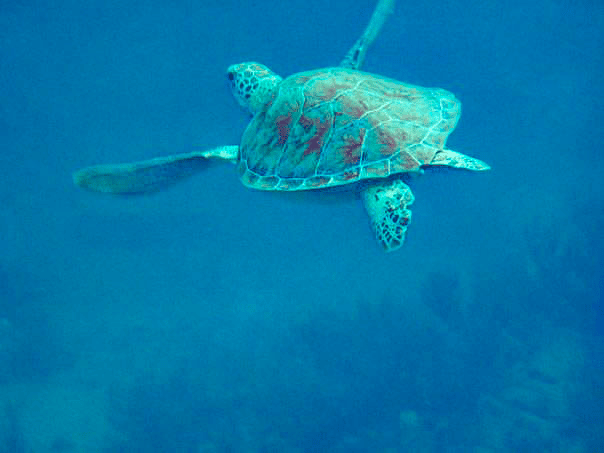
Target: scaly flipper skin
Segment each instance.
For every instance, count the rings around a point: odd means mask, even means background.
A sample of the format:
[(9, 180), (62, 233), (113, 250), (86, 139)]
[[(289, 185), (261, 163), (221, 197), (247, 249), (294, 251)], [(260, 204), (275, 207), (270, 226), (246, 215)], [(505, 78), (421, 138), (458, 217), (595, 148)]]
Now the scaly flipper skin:
[(131, 163), (100, 165), (87, 167), (77, 171), (73, 174), (74, 183), (81, 188), (97, 192), (117, 194), (136, 194), (154, 192), (174, 184), (183, 179), (206, 168), (208, 159), (217, 159), (229, 161), (235, 163), (238, 153), (238, 146), (223, 146), (208, 151), (179, 154)]
[(480, 160), (452, 150), (444, 149), (436, 153), (429, 165), (432, 166), (444, 166), (475, 171), (484, 171), (492, 169), (488, 164)]
[(368, 49), (376, 39), (383, 25), (394, 10), (395, 0), (380, 0), (373, 13), (369, 23), (361, 37), (355, 43), (342, 61), (339, 66), (352, 69), (360, 69), (364, 61), (365, 55)]
[(402, 246), (405, 238), (406, 231), (411, 219), (411, 211), (406, 208), (413, 203), (414, 197), (409, 187), (400, 178), (390, 181), (376, 182), (364, 189), (361, 194), (377, 240), (387, 252), (394, 251)]

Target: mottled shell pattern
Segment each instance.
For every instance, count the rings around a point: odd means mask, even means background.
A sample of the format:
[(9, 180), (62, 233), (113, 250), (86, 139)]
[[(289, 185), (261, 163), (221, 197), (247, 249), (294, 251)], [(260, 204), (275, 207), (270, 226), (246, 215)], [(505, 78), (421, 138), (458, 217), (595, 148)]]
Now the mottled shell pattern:
[(295, 74), (281, 81), (271, 97), (256, 113), (242, 136), (238, 168), (242, 182), (249, 187), (265, 190), (307, 190), (342, 185), (372, 178), (384, 178), (398, 173), (419, 171), (422, 166), (430, 164), (435, 154), (444, 147), (448, 135), (454, 130), (461, 112), (461, 103), (447, 90), (419, 87), (383, 77), (345, 68), (327, 68)]

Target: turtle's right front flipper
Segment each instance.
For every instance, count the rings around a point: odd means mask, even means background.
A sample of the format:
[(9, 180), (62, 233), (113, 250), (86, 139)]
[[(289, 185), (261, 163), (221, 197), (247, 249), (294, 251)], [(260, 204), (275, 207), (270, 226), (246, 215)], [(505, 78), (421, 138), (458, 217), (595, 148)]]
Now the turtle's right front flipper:
[(220, 159), (236, 163), (238, 151), (238, 146), (223, 146), (208, 151), (180, 154), (131, 163), (102, 165), (87, 167), (76, 171), (73, 175), (74, 184), (82, 188), (97, 192), (117, 194), (128, 194), (147, 193), (157, 191), (172, 185), (183, 179), (208, 167), (207, 159)]

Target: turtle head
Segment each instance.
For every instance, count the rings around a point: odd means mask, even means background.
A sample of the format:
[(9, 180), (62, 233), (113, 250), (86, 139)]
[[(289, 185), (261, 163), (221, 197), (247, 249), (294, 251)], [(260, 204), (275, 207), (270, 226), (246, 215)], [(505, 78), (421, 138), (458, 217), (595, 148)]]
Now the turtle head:
[(227, 76), (233, 95), (241, 106), (254, 115), (264, 107), (274, 96), (277, 85), (281, 82), (282, 78), (263, 65), (255, 62), (247, 62), (229, 66), (227, 72)]

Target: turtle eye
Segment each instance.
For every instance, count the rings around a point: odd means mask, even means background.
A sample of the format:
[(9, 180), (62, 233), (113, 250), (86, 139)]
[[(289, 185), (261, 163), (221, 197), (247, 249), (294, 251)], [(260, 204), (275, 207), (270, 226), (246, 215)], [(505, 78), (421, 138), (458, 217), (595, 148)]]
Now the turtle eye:
[(227, 76), (229, 80), (229, 81), (233, 81), (235, 76), (234, 75), (232, 72), (228, 72), (227, 75)]

